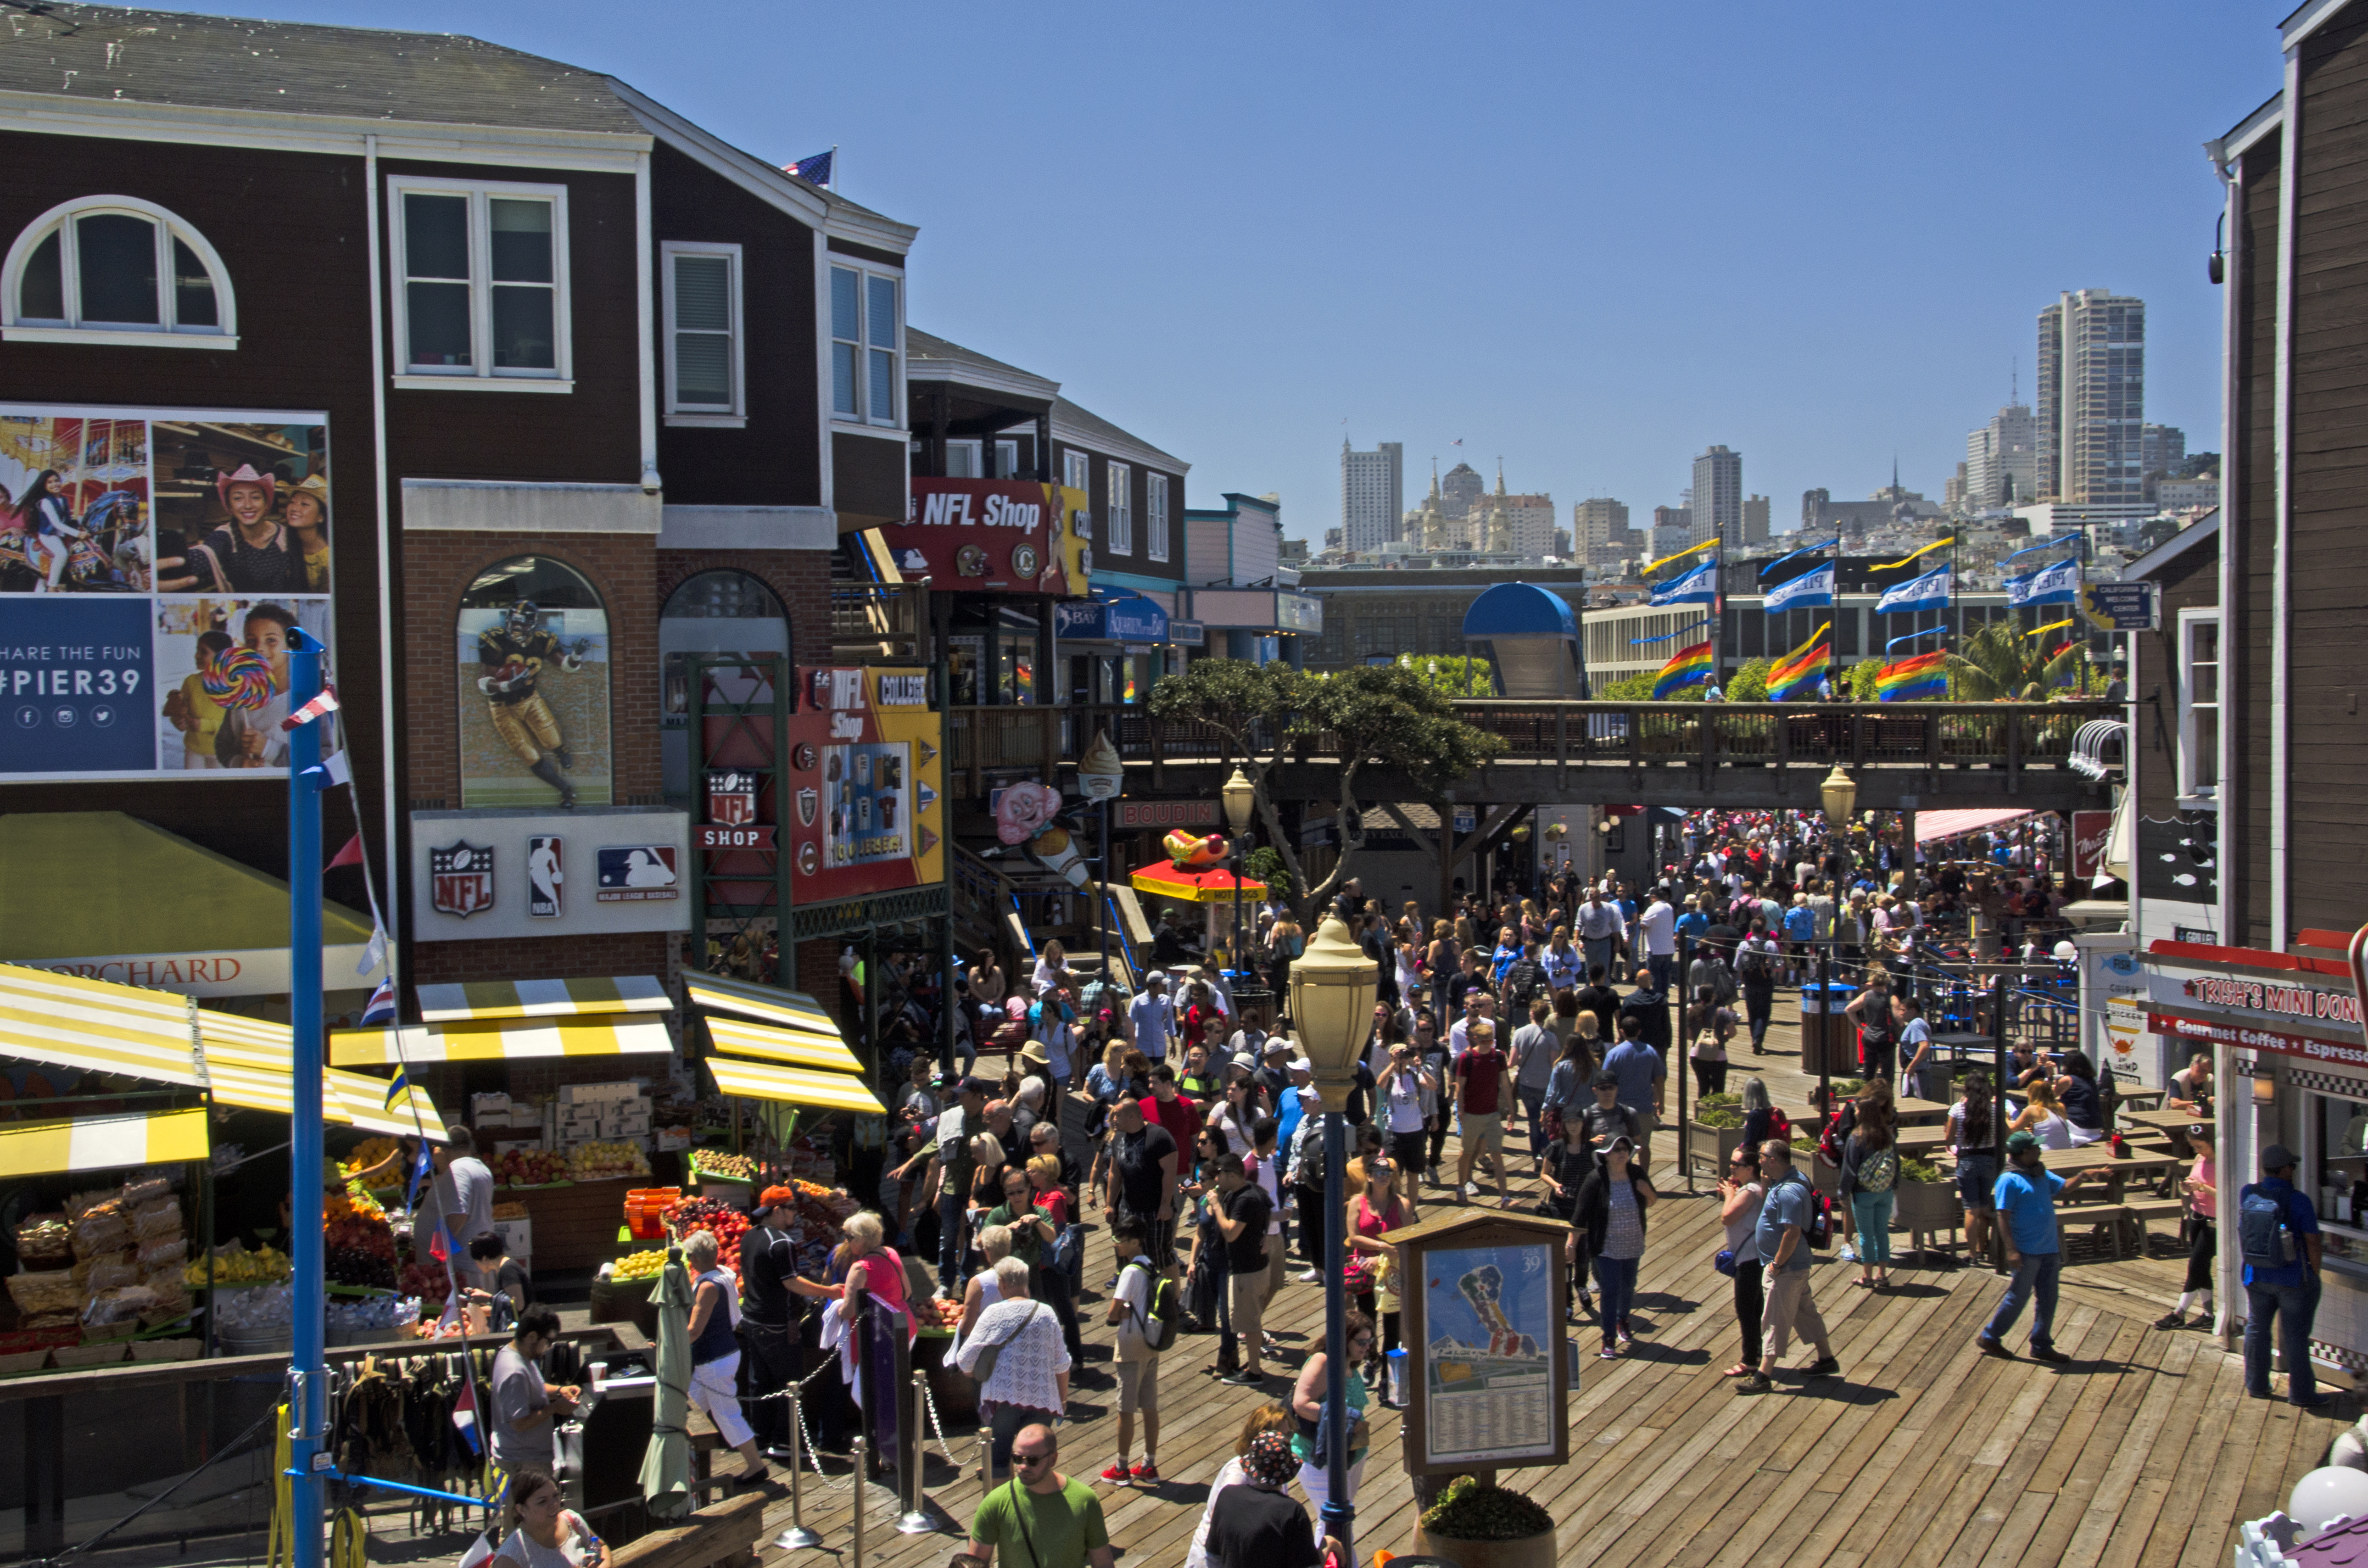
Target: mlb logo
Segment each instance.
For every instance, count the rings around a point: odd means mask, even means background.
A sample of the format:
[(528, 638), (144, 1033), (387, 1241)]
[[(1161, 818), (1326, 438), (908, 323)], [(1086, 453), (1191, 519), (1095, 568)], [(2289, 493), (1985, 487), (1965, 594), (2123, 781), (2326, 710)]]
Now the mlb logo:
[(529, 881), (529, 916), (557, 919), (563, 913), (562, 888), (564, 880), (562, 838), (555, 835), (530, 835), (528, 841), (527, 871)]
[(708, 782), (709, 821), (719, 825), (738, 826), (754, 821), (757, 813), (758, 783), (755, 774), (743, 771), (710, 773)]
[(597, 851), (598, 888), (595, 900), (607, 903), (675, 900), (679, 893), (677, 847), (665, 845), (603, 846)]
[(464, 918), (493, 906), (495, 900), (495, 851), (489, 846), (473, 846), (462, 840), (444, 848), (429, 847), (431, 904), (435, 911)]

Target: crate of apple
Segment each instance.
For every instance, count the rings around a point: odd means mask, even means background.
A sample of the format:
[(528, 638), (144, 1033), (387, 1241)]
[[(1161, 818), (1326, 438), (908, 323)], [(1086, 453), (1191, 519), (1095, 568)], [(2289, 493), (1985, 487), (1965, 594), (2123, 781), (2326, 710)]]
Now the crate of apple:
[(535, 1187), (564, 1183), (568, 1177), (568, 1161), (565, 1155), (555, 1151), (512, 1149), (501, 1153), (493, 1163), (497, 1184), (507, 1187)]
[(749, 1225), (746, 1215), (716, 1199), (688, 1199), (669, 1207), (663, 1216), (670, 1232), (679, 1239), (702, 1229), (714, 1234), (720, 1245), (719, 1263), (737, 1276), (740, 1241)]

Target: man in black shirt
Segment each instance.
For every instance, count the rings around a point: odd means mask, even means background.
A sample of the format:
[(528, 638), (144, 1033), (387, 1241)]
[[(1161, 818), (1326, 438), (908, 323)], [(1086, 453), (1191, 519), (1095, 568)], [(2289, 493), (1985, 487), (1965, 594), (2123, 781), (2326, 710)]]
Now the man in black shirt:
[(1148, 1255), (1172, 1274), (1176, 1190), (1180, 1153), (1173, 1137), (1164, 1128), (1145, 1120), (1139, 1102), (1122, 1096), (1113, 1106), (1110, 1114), (1112, 1160), (1103, 1196), (1105, 1212), (1114, 1220), (1122, 1212), (1133, 1216), (1144, 1230)]
[(1259, 1386), (1264, 1382), (1260, 1364), (1262, 1311), (1269, 1286), (1267, 1230), (1273, 1205), (1264, 1191), (1247, 1177), (1241, 1155), (1227, 1152), (1215, 1161), (1218, 1204), (1215, 1223), (1224, 1242), (1228, 1274), (1229, 1339), (1240, 1343), (1242, 1369), (1221, 1381), (1242, 1386)]
[(1614, 1022), (1621, 1000), (1619, 992), (1608, 983), (1605, 966), (1597, 964), (1590, 966), (1588, 973), (1589, 983), (1577, 992), (1577, 1002), (1581, 1010), (1594, 1012), (1599, 1021), (1599, 1040), (1608, 1042), (1616, 1039)]
[(763, 1190), (750, 1227), (741, 1241), (742, 1342), (743, 1394), (757, 1442), (769, 1457), (788, 1460), (789, 1403), (767, 1397), (795, 1382), (801, 1370), (797, 1299), (787, 1287), (796, 1271), (794, 1247), (787, 1230), (794, 1218), (794, 1192), (785, 1186)]
[(1326, 1551), (1338, 1551), (1339, 1543), (1328, 1538), (1319, 1549), (1305, 1509), (1283, 1491), (1299, 1467), (1288, 1440), (1280, 1434), (1269, 1432), (1255, 1437), (1242, 1457), (1245, 1483), (1224, 1489), (1212, 1507), (1207, 1550), (1208, 1560), (1225, 1568), (1255, 1563), (1260, 1568), (1312, 1568), (1326, 1561)]

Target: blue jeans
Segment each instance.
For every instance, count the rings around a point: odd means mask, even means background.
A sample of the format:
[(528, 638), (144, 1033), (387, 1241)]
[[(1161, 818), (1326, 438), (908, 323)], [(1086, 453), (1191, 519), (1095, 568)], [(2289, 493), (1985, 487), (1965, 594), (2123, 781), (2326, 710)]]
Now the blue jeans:
[(1671, 983), (1675, 954), (1649, 954), (1647, 963), (1652, 981), (1652, 988), (1666, 996)]
[(2317, 1392), (2307, 1346), (2322, 1287), (2317, 1274), (2305, 1267), (2302, 1285), (2247, 1285), (2248, 1311), (2243, 1344), (2247, 1392), (2263, 1398), (2271, 1394), (2272, 1329), (2277, 1331), (2289, 1375), (2289, 1402), (2306, 1403)]
[(1543, 1125), (1543, 1090), (1533, 1092), (1517, 1088), (1517, 1094), (1526, 1119), (1529, 1145), (1533, 1159), (1543, 1160), (1546, 1140)]
[(964, 1254), (966, 1205), (962, 1195), (941, 1191), (936, 1202), (939, 1227), (939, 1268), (941, 1288), (949, 1297), (960, 1298), (965, 1282), (962, 1270)]
[(2030, 1342), (2035, 1349), (2052, 1348), (2052, 1324), (2057, 1303), (2061, 1254), (2054, 1251), (2042, 1254), (2021, 1252), (2006, 1291), (1983, 1333), (2001, 1344), (2021, 1313), (2026, 1300), (2035, 1301)]
[(1892, 1260), (1888, 1229), (1896, 1201), (1896, 1192), (1888, 1189), (1878, 1194), (1855, 1189), (1850, 1198), (1857, 1233), (1857, 1250), (1863, 1264), (1886, 1267)]
[(1616, 1343), (1616, 1334), (1624, 1326), (1633, 1306), (1641, 1259), (1616, 1259), (1597, 1256), (1592, 1260), (1600, 1294), (1599, 1315), (1603, 1333), (1603, 1343), (1608, 1348)]

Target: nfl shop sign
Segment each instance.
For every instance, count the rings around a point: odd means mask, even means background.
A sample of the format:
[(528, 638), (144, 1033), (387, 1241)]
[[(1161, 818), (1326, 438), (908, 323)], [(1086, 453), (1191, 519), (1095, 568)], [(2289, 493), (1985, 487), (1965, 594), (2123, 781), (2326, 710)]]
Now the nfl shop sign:
[(900, 571), (909, 577), (930, 576), (940, 589), (974, 588), (1085, 597), (1091, 574), (1091, 514), (1085, 492), (1039, 482), (923, 478), (912, 481), (905, 522), (882, 529), (883, 540)]
[(704, 850), (772, 850), (776, 844), (776, 828), (771, 824), (726, 825), (714, 823), (697, 825), (695, 833), (697, 846)]
[[(920, 668), (828, 667), (808, 671), (791, 723), (787, 819), (779, 824), (791, 857), (793, 897), (800, 903), (825, 902), (942, 881), (945, 872), (943, 777), (939, 715), (928, 707), (929, 674)], [(716, 847), (771, 847), (770, 827), (763, 843)]]
[[(408, 902), (414, 940), (452, 940), (682, 930), (689, 925), (681, 892), (681, 869), (689, 851), (689, 817), (680, 811), (628, 807), (581, 807), (560, 814), (512, 810), (427, 811), (412, 812), (411, 895)], [(594, 883), (589, 898), (576, 881), (576, 896), (568, 896), (569, 884), (589, 865)]]
[(729, 827), (748, 824), (756, 820), (759, 782), (755, 772), (731, 770), (709, 773), (707, 781), (709, 822)]

